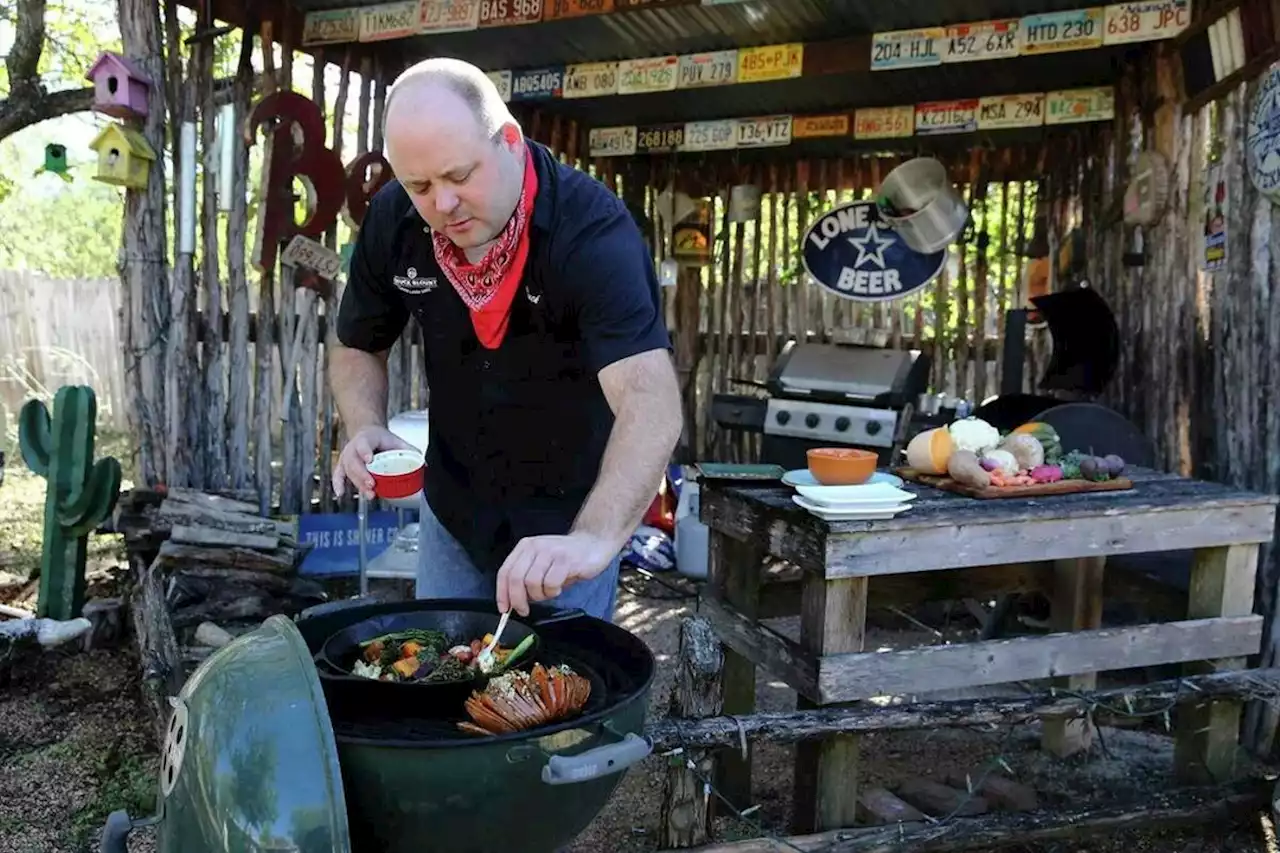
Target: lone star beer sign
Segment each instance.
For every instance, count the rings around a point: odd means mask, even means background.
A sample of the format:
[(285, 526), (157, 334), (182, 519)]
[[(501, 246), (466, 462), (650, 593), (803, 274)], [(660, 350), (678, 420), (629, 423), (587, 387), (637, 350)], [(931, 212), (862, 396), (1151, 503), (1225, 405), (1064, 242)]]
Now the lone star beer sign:
[(806, 271), (823, 288), (844, 298), (866, 302), (885, 302), (902, 298), (924, 287), (941, 272), (946, 256), (946, 249), (927, 255), (910, 250), (880, 217), (876, 204), (869, 202), (851, 202), (831, 210), (811, 224), (804, 235), (802, 261)]
[[(394, 176), (388, 162), (377, 152), (369, 152), (357, 158), (345, 168), (336, 153), (325, 145), (326, 129), (322, 115), (314, 102), (295, 92), (281, 91), (264, 97), (255, 107), (246, 124), (246, 144), (254, 145), (259, 127), (263, 128), (268, 145), (253, 262), (260, 271), (274, 270), (281, 245), (288, 243), (297, 235), (318, 239), (333, 225), (344, 210), (353, 227), (360, 227), (371, 197)], [(299, 179), (305, 188), (305, 219), (298, 223), (295, 213), (294, 180)]]

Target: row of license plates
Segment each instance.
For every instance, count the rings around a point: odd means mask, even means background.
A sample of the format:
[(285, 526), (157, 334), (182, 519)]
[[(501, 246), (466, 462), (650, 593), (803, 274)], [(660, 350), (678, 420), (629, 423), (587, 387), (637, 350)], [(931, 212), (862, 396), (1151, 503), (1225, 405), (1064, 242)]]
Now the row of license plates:
[[(998, 96), (856, 111), (853, 120), (853, 137), (860, 139), (894, 138), (1106, 120), (1114, 118), (1114, 91), (1111, 86), (1046, 93)], [(849, 135), (850, 119), (846, 113), (826, 116), (793, 117), (786, 115), (651, 125), (593, 128), (588, 138), (591, 158), (675, 151), (695, 152), (789, 145), (793, 139)]]
[(1191, 17), (1190, 0), (1138, 0), (1106, 6), (1035, 14), (1019, 18), (940, 27), (879, 33), (872, 38), (871, 70), (886, 70), (937, 65), (945, 63), (990, 60), (1096, 48), (1104, 46), (1169, 38), (1187, 28)]
[(614, 62), (598, 62), (512, 71), (508, 70), (489, 72), (505, 100), (517, 100), (540, 98), (580, 98), (660, 92), (801, 76), (804, 48), (800, 43), (739, 50), (725, 50), (677, 56), (652, 57)]

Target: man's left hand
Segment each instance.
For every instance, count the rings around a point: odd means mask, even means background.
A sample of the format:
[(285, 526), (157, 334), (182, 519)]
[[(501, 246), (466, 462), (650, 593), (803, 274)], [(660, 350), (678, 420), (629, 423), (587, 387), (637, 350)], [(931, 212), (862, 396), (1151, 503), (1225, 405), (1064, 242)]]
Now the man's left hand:
[(575, 583), (597, 577), (611, 562), (619, 551), (602, 538), (586, 533), (572, 533), (567, 535), (549, 535), (524, 538), (518, 542), (499, 570), (496, 590), (499, 613), (512, 609), (520, 616), (528, 616), (530, 602), (547, 600), (557, 596)]

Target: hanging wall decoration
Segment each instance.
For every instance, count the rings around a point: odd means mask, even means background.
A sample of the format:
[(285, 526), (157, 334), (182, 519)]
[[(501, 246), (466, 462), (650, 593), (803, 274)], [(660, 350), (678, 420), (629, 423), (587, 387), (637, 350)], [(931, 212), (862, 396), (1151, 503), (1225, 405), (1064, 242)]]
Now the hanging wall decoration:
[(1261, 76), (1250, 114), (1246, 131), (1246, 149), (1248, 174), (1258, 191), (1273, 201), (1280, 201), (1280, 65), (1274, 65)]
[(803, 237), (802, 260), (805, 270), (821, 287), (843, 298), (865, 302), (885, 302), (902, 298), (923, 288), (941, 272), (947, 255), (945, 247), (927, 255), (915, 252), (883, 221), (875, 202), (856, 201), (839, 206), (822, 215), (809, 226)]

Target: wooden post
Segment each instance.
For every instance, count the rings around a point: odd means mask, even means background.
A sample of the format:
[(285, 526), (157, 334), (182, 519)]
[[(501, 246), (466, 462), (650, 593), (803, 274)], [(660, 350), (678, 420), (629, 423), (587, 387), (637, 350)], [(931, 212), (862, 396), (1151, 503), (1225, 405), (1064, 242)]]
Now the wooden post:
[[(1225, 782), (1235, 771), (1242, 705), (1238, 700), (1214, 700), (1181, 707), (1178, 712), (1175, 752), (1175, 771), (1180, 779), (1199, 784)], [(1252, 614), (1259, 545), (1253, 544), (1201, 550), (1197, 552), (1192, 568), (1188, 598), (1189, 619)], [(1189, 674), (1217, 670), (1244, 669), (1247, 662), (1243, 657), (1188, 663), (1183, 669)]]
[(171, 708), (168, 699), (179, 694), (185, 679), (175, 634), (167, 607), (164, 586), (164, 572), (158, 559), (149, 565), (139, 565), (135, 558), (134, 571), (139, 581), (131, 594), (131, 620), (143, 671), (142, 688), (150, 710), (157, 745), (163, 744)]
[[(709, 539), (709, 578), (712, 594), (749, 619), (757, 618), (759, 602), (760, 582), (764, 554), (754, 546), (712, 530)], [(727, 714), (747, 714), (754, 711), (756, 700), (756, 667), (753, 662), (726, 646), (724, 650), (723, 687), (723, 711)], [(716, 785), (727, 800), (737, 808), (745, 810), (751, 803), (751, 749), (749, 744), (744, 754), (740, 748), (725, 749), (716, 758)]]
[[(1051, 603), (1051, 631), (1079, 631), (1101, 627), (1105, 557), (1058, 561), (1054, 563), (1054, 592)], [(1042, 734), (1042, 748), (1059, 757), (1065, 757), (1091, 747), (1095, 732), (1088, 717), (1046, 719)], [(1074, 691), (1095, 689), (1097, 680), (1096, 672), (1054, 680), (1055, 684)]]
[[(674, 756), (666, 775), (661, 820), (663, 846), (670, 848), (689, 848), (704, 844), (709, 840), (710, 796), (703, 782), (712, 775), (714, 763), (711, 750), (684, 750)], [(687, 618), (682, 621), (678, 671), (669, 712), (674, 718), (697, 719), (716, 716), (720, 713), (722, 694), (721, 674), (724, 656), (713, 627), (703, 618)], [(687, 767), (691, 763), (696, 770), (696, 775)]]
[[(855, 824), (858, 811), (858, 766), (859, 736), (843, 734), (801, 743), (797, 746), (793, 814), (794, 831), (802, 833), (851, 826)], [(811, 655), (822, 656), (863, 651), (869, 578), (861, 577), (829, 580), (815, 573), (806, 573), (803, 583), (801, 627), (801, 644)], [(801, 695), (797, 702), (799, 710), (817, 706)]]

